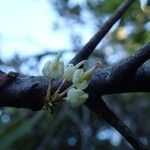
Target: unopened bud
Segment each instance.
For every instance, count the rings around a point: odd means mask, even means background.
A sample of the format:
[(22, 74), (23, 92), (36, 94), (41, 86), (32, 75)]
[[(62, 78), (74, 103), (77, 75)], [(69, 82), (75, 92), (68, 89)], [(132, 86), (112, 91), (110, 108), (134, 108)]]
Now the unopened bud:
[(86, 100), (88, 98), (88, 94), (83, 91), (79, 89), (73, 88), (72, 87), (69, 91), (68, 89), (66, 101), (73, 107), (78, 107), (82, 105)]

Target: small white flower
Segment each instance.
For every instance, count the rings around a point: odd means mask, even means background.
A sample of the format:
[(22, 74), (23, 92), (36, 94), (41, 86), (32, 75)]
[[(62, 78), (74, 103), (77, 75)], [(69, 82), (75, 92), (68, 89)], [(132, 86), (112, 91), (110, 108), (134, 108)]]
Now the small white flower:
[(62, 54), (60, 53), (56, 54), (58, 55), (51, 61), (48, 61), (44, 66), (42, 71), (43, 75), (49, 78), (55, 79), (59, 79), (63, 77), (64, 71), (64, 63), (62, 62), (60, 62), (60, 58)]
[(47, 77), (51, 76), (50, 75), (49, 69), (51, 64), (51, 61), (47, 61), (44, 65), (43, 69), (42, 70), (43, 75)]
[(73, 77), (73, 84), (78, 88), (82, 90), (86, 89), (87, 88), (91, 78), (94, 72), (100, 65), (99, 61), (98, 63), (97, 63), (90, 69), (84, 72), (83, 69), (78, 69), (74, 72)]
[(86, 100), (88, 98), (88, 94), (81, 90), (77, 88), (78, 89), (74, 88), (72, 88), (68, 90), (67, 95), (66, 101), (73, 107), (78, 107), (82, 105)]
[(73, 85), (74, 85), (78, 88), (82, 90), (86, 89), (89, 83), (89, 81), (87, 80), (83, 80), (83, 77), (85, 73), (83, 70), (84, 69), (78, 69), (74, 72), (73, 77)]
[(64, 69), (64, 79), (69, 80), (67, 81), (71, 81), (74, 73), (76, 69), (76, 67), (72, 64), (68, 64)]
[(78, 63), (78, 64), (74, 66), (73, 64), (68, 64), (64, 69), (64, 79), (69, 80), (67, 81), (71, 81), (73, 77), (74, 72), (82, 65), (86, 63), (86, 60), (84, 60)]

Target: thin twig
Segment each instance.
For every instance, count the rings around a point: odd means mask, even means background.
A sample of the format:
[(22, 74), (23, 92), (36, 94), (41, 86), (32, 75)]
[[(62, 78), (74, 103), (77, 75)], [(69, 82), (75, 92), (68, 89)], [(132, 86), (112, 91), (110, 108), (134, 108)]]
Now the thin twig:
[(105, 103), (103, 100), (98, 97), (94, 96), (92, 100), (91, 97), (85, 104), (87, 107), (97, 114), (98, 114), (99, 117), (102, 118), (108, 123), (116, 129), (136, 150), (146, 150), (145, 146), (140, 142), (136, 136), (116, 115)]
[(76, 64), (81, 61), (83, 60), (87, 60), (87, 59), (94, 50), (95, 48), (103, 38), (108, 32), (111, 28), (121, 17), (124, 13), (135, 0), (125, 0), (118, 8), (114, 13), (103, 25), (100, 29), (89, 41), (80, 51), (71, 61), (71, 63)]
[(142, 64), (150, 58), (150, 42), (149, 42), (146, 44), (141, 48), (133, 55), (130, 56), (126, 59), (119, 63), (113, 67), (112, 66), (112, 70), (110, 76), (111, 80), (116, 80), (114, 81), (118, 80), (124, 82), (126, 82), (126, 79), (133, 79), (135, 76), (137, 71)]

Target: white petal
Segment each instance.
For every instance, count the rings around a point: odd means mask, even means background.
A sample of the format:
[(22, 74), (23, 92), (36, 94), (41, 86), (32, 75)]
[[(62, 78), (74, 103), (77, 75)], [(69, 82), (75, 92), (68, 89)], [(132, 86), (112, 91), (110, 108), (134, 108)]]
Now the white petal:
[(66, 101), (73, 107), (78, 107), (82, 105), (86, 100), (88, 98), (88, 94), (83, 91), (79, 89), (71, 88), (72, 89), (68, 90)]

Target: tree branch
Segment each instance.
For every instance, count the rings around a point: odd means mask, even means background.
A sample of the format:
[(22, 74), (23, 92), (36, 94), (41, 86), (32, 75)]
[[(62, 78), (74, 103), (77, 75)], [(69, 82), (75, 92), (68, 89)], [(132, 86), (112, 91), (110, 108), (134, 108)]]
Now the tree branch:
[[(150, 63), (148, 62), (144, 64), (142, 64), (150, 58), (150, 43), (148, 43), (140, 49), (132, 56), (131, 56), (114, 66), (110, 68), (101, 70), (100, 70), (94, 74), (96, 75), (93, 77), (89, 87), (88, 91), (94, 90), (101, 95), (116, 93), (138, 92), (150, 92)], [(94, 88), (97, 87), (96, 89)]]
[(103, 25), (100, 29), (89, 41), (79, 52), (71, 61), (71, 63), (76, 64), (81, 61), (84, 60), (88, 59), (88, 58), (90, 55), (94, 50), (99, 43), (108, 32), (111, 28), (121, 17), (124, 13), (130, 6), (134, 1), (135, 0), (125, 0), (118, 8), (113, 14)]
[[(42, 108), (44, 102), (44, 98), (46, 94), (46, 90), (48, 86), (48, 79), (42, 76), (37, 77), (31, 76), (25, 76), (19, 75), (15, 78), (10, 78), (9, 73), (6, 77), (11, 79), (11, 82), (7, 82), (7, 85), (5, 82), (5, 86), (6, 87), (2, 86), (3, 88), (0, 89), (0, 105), (1, 107), (8, 106), (20, 108), (28, 108), (34, 110), (38, 110)], [(0, 72), (0, 79), (2, 75), (3, 77), (3, 73)]]
[[(111, 68), (98, 70), (93, 77), (90, 84), (86, 90), (87, 93), (89, 93), (89, 98), (85, 104), (86, 106), (105, 120), (116, 129), (125, 137), (127, 141), (137, 149), (145, 149), (144, 147), (136, 137), (111, 110), (107, 106), (102, 99), (100, 101), (101, 96), (107, 94), (115, 93), (138, 92), (150, 92), (150, 63), (145, 63), (147, 64), (142, 65), (150, 56), (150, 43), (148, 43), (133, 55), (124, 60)], [(29, 108), (33, 110), (39, 110), (43, 107), (44, 99), (46, 94), (46, 90), (48, 86), (48, 79), (42, 76), (37, 77), (31, 76), (22, 76), (17, 73), (12, 73), (6, 74), (0, 71), (0, 81), (1, 85), (0, 92), (0, 106), (7, 106), (25, 108)], [(60, 81), (52, 80), (52, 91), (54, 91), (59, 87)], [(67, 89), (69, 83), (62, 88)]]
[[(42, 76), (27, 76), (17, 75), (17, 77), (13, 77), (11, 78), (11, 82), (5, 83), (4, 87), (0, 89), (0, 106), (2, 107), (6, 106), (24, 108), (28, 108), (34, 110), (38, 110), (42, 108), (48, 85), (48, 79)], [(100, 96), (115, 93), (139, 92), (150, 92), (150, 64), (148, 61), (147, 63), (141, 66), (137, 71), (133, 79), (131, 80), (120, 80), (116, 82), (111, 80), (110, 75), (113, 70), (114, 67), (107, 69), (101, 69), (96, 72), (92, 78), (91, 82), (86, 90), (86, 92), (90, 94), (91, 93), (96, 94)], [(55, 91), (58, 87), (60, 83), (60, 81), (53, 80), (52, 85), (52, 90)], [(0, 80), (4, 73), (0, 72)], [(63, 90), (68, 87), (67, 83), (63, 88), (65, 88), (61, 90)], [(7, 78), (10, 78), (10, 75), (8, 73)], [(120, 75), (119, 77), (115, 77), (117, 78), (121, 78)]]
[(98, 95), (98, 97), (94, 95), (93, 94), (93, 98), (92, 95), (85, 104), (88, 108), (97, 114), (99, 118), (102, 118), (113, 127), (130, 143), (136, 150), (146, 150), (146, 148), (138, 139), (134, 133), (132, 133), (132, 131), (118, 118), (115, 114), (105, 103)]
[(130, 79), (134, 78), (135, 74), (138, 69), (144, 62), (150, 58), (150, 42), (149, 42), (146, 44), (141, 48), (132, 56), (128, 57), (128, 58), (117, 65), (114, 66), (111, 71), (110, 77), (112, 81), (115, 80), (115, 81), (117, 80), (122, 81), (120, 80), (124, 81), (126, 79), (130, 80)]

